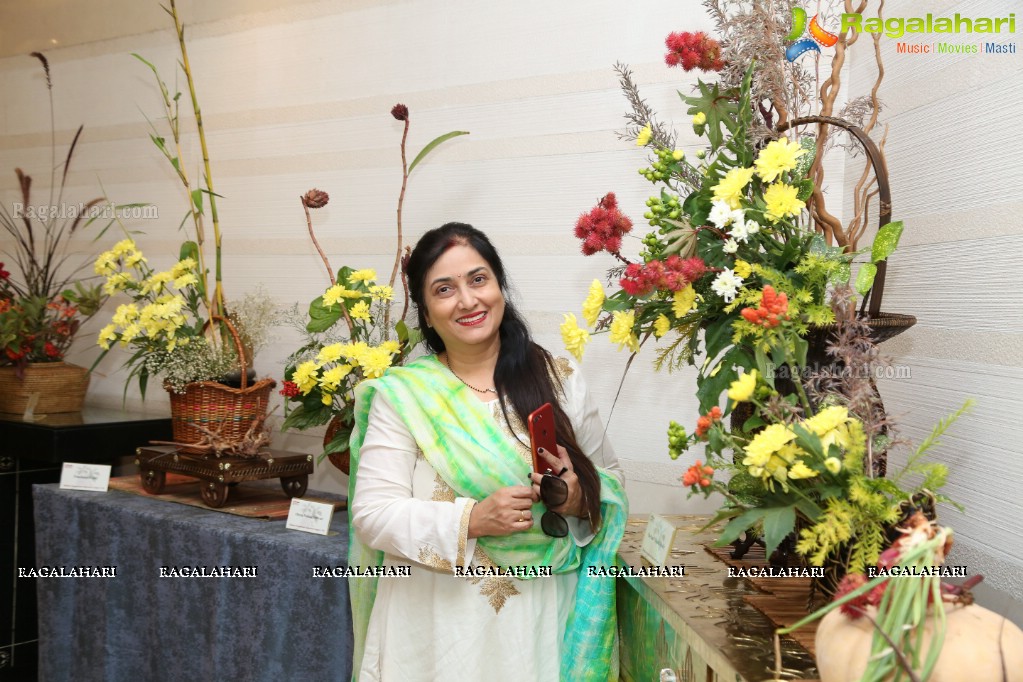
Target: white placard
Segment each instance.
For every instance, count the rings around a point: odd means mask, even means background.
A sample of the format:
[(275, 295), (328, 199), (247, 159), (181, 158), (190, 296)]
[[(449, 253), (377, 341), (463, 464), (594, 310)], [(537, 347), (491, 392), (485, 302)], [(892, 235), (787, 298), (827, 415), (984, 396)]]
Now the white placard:
[(286, 525), (287, 529), (297, 530), (324, 535), (328, 535), (329, 527), (335, 505), (304, 500), (300, 498), (292, 498)]
[(61, 489), (107, 492), (108, 486), (111, 471), (111, 465), (88, 464), (65, 462), (62, 469), (60, 484)]
[(641, 555), (654, 566), (663, 566), (667, 559), (672, 548), (677, 527), (670, 521), (664, 517), (657, 514), (651, 514), (644, 533), (641, 548)]

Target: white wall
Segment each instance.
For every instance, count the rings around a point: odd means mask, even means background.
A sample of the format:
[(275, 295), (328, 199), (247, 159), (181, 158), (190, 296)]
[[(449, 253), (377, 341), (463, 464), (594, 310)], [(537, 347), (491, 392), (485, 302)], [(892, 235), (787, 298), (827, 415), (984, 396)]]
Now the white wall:
[[(886, 74), (881, 95), (887, 106), (883, 118), (890, 126), (887, 156), (892, 185), (894, 219), (906, 222), (902, 245), (890, 261), (883, 309), (916, 315), (919, 324), (881, 348), (910, 373), (910, 378), (880, 382), (880, 391), (903, 436), (919, 444), (938, 420), (958, 409), (968, 396), (977, 400), (974, 412), (954, 425), (934, 454), (951, 468), (946, 494), (966, 507), (964, 515), (947, 506), (940, 511), (943, 522), (955, 528), (957, 543), (951, 562), (986, 575), (985, 582), (1019, 598), (1023, 595), (1022, 510), (1018, 489), (1023, 473), (1020, 415), (1023, 410), (1023, 220), (1021, 214), (1023, 167), (1012, 141), (1023, 101), (1023, 58), (1018, 54), (897, 54), (895, 39), (881, 42)], [(935, 16), (1005, 16), (1019, 8), (1010, 2), (968, 1), (928, 3), (927, 10)], [(869, 87), (873, 59), (858, 59), (852, 64), (850, 86), (854, 91)], [(922, 4), (899, 0), (886, 3), (887, 17), (923, 15)], [(914, 43), (981, 42), (981, 35), (960, 37), (907, 36), (901, 40)], [(997, 42), (1017, 42), (1017, 36), (1003, 34)], [(893, 465), (905, 460), (905, 450), (893, 457)]]
[[(207, 126), (223, 225), (227, 294), (236, 298), (262, 281), (280, 302), (309, 301), (327, 282), (306, 233), (298, 196), (314, 186), (331, 193), (331, 205), (313, 215), (335, 269), (345, 263), (387, 271), (393, 254), (393, 216), (400, 183), (398, 148), (401, 127), (387, 112), (398, 101), (412, 112), (411, 149), (453, 128), (472, 132), (447, 144), (415, 172), (406, 201), (406, 237), (411, 242), (426, 229), (450, 220), (468, 221), (489, 232), (505, 257), (522, 305), (540, 342), (558, 350), (561, 313), (578, 309), (592, 278), (603, 278), (610, 257), (583, 258), (571, 233), (576, 217), (613, 190), (643, 236), (643, 202), (652, 188), (635, 173), (645, 163), (642, 151), (616, 138), (626, 106), (611, 67), (617, 60), (631, 64), (651, 106), (680, 129), (683, 148), (697, 144), (675, 91), (688, 91), (696, 77), (663, 66), (663, 38), (672, 30), (712, 30), (701, 4), (650, 0), (639, 6), (605, 0), (500, 3), (403, 1), (294, 2), (281, 9), (263, 2), (183, 2), (191, 59)], [(919, 326), (887, 347), (913, 368), (912, 381), (883, 383), (881, 391), (909, 437), (919, 439), (939, 415), (949, 412), (969, 394), (979, 398), (978, 410), (949, 437), (945, 455), (953, 465), (951, 494), (971, 509), (967, 518), (951, 517), (975, 556), (1019, 568), (1019, 504), (1008, 492), (1020, 473), (1019, 415), (1023, 356), (1019, 263), (1021, 165), (992, 121), (1005, 121), (1020, 105), (1019, 57), (926, 57), (888, 54), (885, 87), (896, 217), (907, 221), (906, 242), (891, 266), (885, 308), (918, 315)], [(176, 252), (185, 197), (149, 140), (140, 110), (157, 119), (160, 102), (149, 72), (128, 53), (141, 52), (173, 82), (174, 38), (160, 10), (127, 0), (99, 6), (64, 2), (57, 11), (0, 9), (4, 36), (0, 44), (0, 194), (6, 203), (15, 200), (13, 166), (31, 169), (40, 181), (48, 164), (48, 114), (40, 69), (24, 52), (45, 49), (53, 68), (59, 137), (66, 142), (79, 122), (87, 126), (69, 182), (74, 201), (96, 196), (100, 186), (117, 202), (148, 201), (159, 208), (159, 220), (138, 221), (138, 243), (157, 265), (167, 266)], [(645, 352), (631, 368), (612, 414), (611, 407), (627, 358), (598, 336), (590, 346), (583, 366), (626, 468), (633, 512), (709, 511), (717, 504), (686, 499), (677, 480), (685, 466), (667, 459), (665, 430), (669, 419), (692, 424), (696, 416), (694, 373), (658, 374), (651, 370), (652, 352)], [(90, 401), (121, 404), (121, 356), (112, 353), (102, 364), (90, 390)], [(278, 378), (294, 338), (285, 333), (259, 359), (259, 369)], [(318, 434), (279, 434), (276, 447), (314, 452)], [(839, 159), (829, 162), (830, 194), (841, 197), (845, 178), (858, 175)], [(870, 87), (866, 65), (855, 53), (848, 92), (861, 95)], [(341, 489), (344, 477), (326, 466), (315, 476), (312, 487)], [(72, 360), (90, 365), (96, 351), (87, 333)], [(963, 2), (957, 10), (982, 15), (997, 3)], [(143, 409), (163, 412), (166, 397), (153, 390)], [(828, 208), (842, 215), (842, 200), (835, 199)], [(129, 391), (129, 406), (141, 407), (136, 392)], [(194, 137), (187, 140), (195, 171)]]

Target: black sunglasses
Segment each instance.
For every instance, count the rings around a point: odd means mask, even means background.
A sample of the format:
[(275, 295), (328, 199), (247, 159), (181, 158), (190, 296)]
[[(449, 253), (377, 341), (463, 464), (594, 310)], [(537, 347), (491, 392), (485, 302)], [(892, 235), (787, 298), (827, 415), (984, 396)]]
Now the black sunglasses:
[(564, 503), (568, 496), (568, 487), (566, 482), (558, 476), (551, 474), (544, 474), (540, 484), (540, 498), (549, 509), (541, 516), (541, 527), (544, 533), (549, 536), (559, 538), (567, 536), (569, 530), (567, 520), (559, 513), (552, 511), (549, 507), (555, 507)]

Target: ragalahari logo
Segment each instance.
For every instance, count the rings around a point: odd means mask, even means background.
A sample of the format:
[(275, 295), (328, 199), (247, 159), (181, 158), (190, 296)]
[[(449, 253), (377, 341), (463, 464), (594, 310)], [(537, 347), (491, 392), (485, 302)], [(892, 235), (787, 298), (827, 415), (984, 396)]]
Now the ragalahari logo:
[[(792, 62), (808, 52), (813, 51), (820, 53), (822, 47), (832, 47), (838, 42), (838, 35), (825, 30), (818, 22), (818, 15), (814, 15), (808, 26), (806, 10), (796, 7), (792, 11), (792, 26), (786, 41), (796, 41), (787, 47), (785, 55), (788, 62)], [(803, 36), (808, 32), (809, 36)]]

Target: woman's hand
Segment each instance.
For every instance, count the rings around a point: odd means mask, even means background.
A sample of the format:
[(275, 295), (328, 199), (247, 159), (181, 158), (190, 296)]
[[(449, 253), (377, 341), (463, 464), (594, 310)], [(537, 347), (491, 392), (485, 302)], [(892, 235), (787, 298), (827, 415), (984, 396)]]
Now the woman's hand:
[(539, 499), (537, 494), (530, 486), (511, 486), (499, 489), (475, 505), (470, 513), (468, 537), (473, 538), (487, 536), (503, 536), (528, 530), (534, 525), (530, 507)]
[[(568, 495), (566, 500), (562, 505), (555, 507), (547, 507), (551, 510), (566, 516), (587, 517), (583, 501), (582, 491), (579, 485), (579, 480), (572, 467), (571, 460), (566, 449), (558, 444), (558, 457), (541, 448), (538, 452), (555, 472), (561, 472), (559, 476), (568, 486)], [(540, 486), (543, 476), (533, 472), (530, 477), (533, 482), (533, 491), (539, 499)]]

